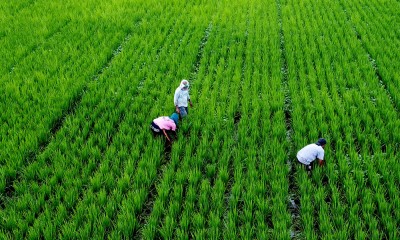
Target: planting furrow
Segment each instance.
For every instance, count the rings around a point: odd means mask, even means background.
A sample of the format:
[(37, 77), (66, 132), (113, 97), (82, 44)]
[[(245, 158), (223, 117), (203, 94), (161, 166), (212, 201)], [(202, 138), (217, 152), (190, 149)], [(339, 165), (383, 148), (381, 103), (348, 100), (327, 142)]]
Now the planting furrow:
[(396, 13), (397, 13), (400, 6), (394, 1), (389, 1), (387, 4), (383, 5), (378, 4), (377, 1), (367, 2), (357, 1), (351, 4), (345, 2), (341, 2), (343, 8), (347, 10), (349, 19), (351, 23), (357, 30), (362, 39), (363, 45), (368, 53), (373, 56), (375, 61), (373, 63), (377, 68), (382, 78), (382, 82), (387, 89), (393, 102), (399, 110), (399, 99), (397, 96), (398, 85), (400, 80), (396, 74), (396, 71), (398, 67), (394, 60), (398, 58), (399, 52), (392, 49), (398, 49), (400, 42), (397, 37), (398, 33), (398, 29), (394, 27), (399, 19)]
[[(109, 141), (109, 139), (107, 140), (107, 136), (113, 135), (109, 133), (111, 132), (105, 132), (107, 133), (103, 135), (105, 139), (101, 140), (103, 142), (100, 144), (104, 143), (106, 144), (106, 145), (102, 145), (103, 149), (106, 149), (107, 148), (107, 141), (109, 144), (110, 139)], [(115, 125), (109, 125), (108, 123), (108, 127), (115, 130)], [(121, 122), (121, 117), (117, 117), (117, 122)], [(91, 141), (92, 143), (94, 142), (90, 140), (91, 138), (88, 140)], [(104, 142), (103, 140), (106, 139), (106, 141)], [(99, 129), (95, 126), (97, 130)], [(125, 115), (121, 115), (119, 116), (123, 116)], [(93, 84), (95, 85), (98, 83)], [(117, 124), (118, 126), (120, 125), (118, 124)], [(97, 141), (96, 139), (95, 141)], [(101, 153), (100, 154), (101, 156)]]
[[(354, 30), (340, 4), (327, 1), (325, 5), (318, 5), (311, 2), (303, 2), (301, 8), (297, 8), (298, 3), (293, 1), (284, 8), (288, 15), (284, 19), (294, 27), (284, 26), (286, 31), (292, 33), (284, 35), (291, 39), (285, 42), (290, 45), (285, 49), (293, 49), (297, 61), (289, 61), (289, 87), (292, 92), (302, 88), (310, 89), (312, 101), (308, 94), (294, 95), (292, 99), (293, 113), (294, 143), (307, 144), (301, 140), (305, 135), (316, 139), (322, 135), (328, 138), (327, 160), (325, 168), (315, 168), (310, 179), (302, 171), (297, 177), (301, 194), (301, 206), (300, 210), (304, 236), (309, 239), (324, 237), (345, 238), (365, 238), (369, 229), (378, 228), (373, 235), (391, 232), (396, 221), (387, 220), (390, 202), (382, 199), (382, 192), (376, 191), (381, 205), (377, 205), (381, 213), (379, 217), (371, 217), (367, 207), (364, 221), (359, 221), (361, 194), (363, 188), (369, 188), (364, 179), (369, 179), (376, 184), (375, 170), (370, 170), (368, 156), (380, 156), (383, 150), (387, 152), (387, 147), (382, 148), (382, 142), (386, 147), (390, 138), (395, 139), (396, 135), (385, 130), (381, 124), (385, 122), (392, 127), (397, 121), (395, 108), (385, 90), (381, 87), (369, 60), (365, 56), (366, 48), (356, 35), (342, 34)], [(309, 201), (314, 201), (317, 207), (310, 205)], [(298, 73), (293, 74), (291, 67)], [(301, 9), (299, 15), (295, 9)], [(297, 31), (296, 27), (301, 29), (301, 33)], [(310, 126), (318, 126), (317, 130)], [(327, 122), (331, 123), (328, 129)], [(330, 142), (334, 143), (331, 147)]]
[(286, 130), (286, 139), (288, 143), (287, 156), (287, 162), (289, 170), (288, 180), (289, 184), (288, 209), (291, 215), (291, 219), (292, 221), (290, 231), (290, 238), (295, 239), (297, 238), (297, 235), (300, 231), (300, 227), (299, 204), (299, 188), (296, 181), (296, 171), (298, 170), (297, 165), (292, 138), (293, 131), (292, 124), (292, 105), (291, 94), (289, 89), (288, 80), (288, 63), (286, 54), (285, 43), (285, 38), (284, 31), (282, 25), (282, 3), (279, 1), (277, 1), (278, 14), (278, 18), (280, 29), (280, 46), (282, 66), (282, 87), (285, 94), (284, 107)]
[(212, 22), (210, 22), (204, 32), (204, 35), (200, 42), (198, 49), (198, 51), (195, 62), (194, 62), (192, 71), (191, 72), (191, 79), (196, 79), (199, 71), (200, 64), (204, 54), (204, 49), (207, 44), (208, 40), (209, 37), (212, 31), (213, 26)]
[[(30, 151), (30, 154), (26, 158), (26, 162), (30, 163), (35, 162), (38, 155), (42, 154), (50, 143), (54, 138), (57, 133), (64, 123), (65, 119), (70, 115), (74, 115), (76, 110), (81, 103), (82, 99), (87, 91), (87, 87), (90, 82), (87, 82), (83, 87), (81, 91), (76, 95), (72, 97), (71, 102), (67, 103), (67, 108), (62, 110), (62, 114), (59, 118), (54, 120), (52, 125), (50, 129), (50, 133), (47, 139), (42, 139), (38, 144), (38, 151)], [(120, 53), (120, 49), (126, 42), (130, 38), (126, 37), (123, 42), (119, 46), (113, 53), (109, 60), (105, 65), (101, 67), (97, 74), (92, 77), (92, 81), (97, 79), (99, 75), (103, 72), (104, 69), (109, 67), (112, 63), (113, 59)], [(14, 179), (7, 178), (6, 183), (6, 196), (11, 199), (14, 191), (13, 186), (15, 182), (20, 180), (22, 172), (18, 170)]]
[[(134, 211), (133, 219), (135, 219), (132, 224), (126, 224), (124, 218), (124, 217), (133, 212), (128, 210), (131, 209), (132, 211), (132, 205), (129, 204), (132, 198), (130, 197), (123, 201), (122, 206), (123, 211), (118, 215), (118, 226), (111, 234), (114, 236), (133, 236), (137, 235), (137, 231), (143, 222), (142, 219), (146, 219), (148, 213), (146, 209), (150, 207), (149, 204), (154, 204), (148, 200), (152, 197), (148, 195), (142, 195), (143, 198), (141, 199), (133, 205)], [(147, 189), (158, 182), (157, 178), (160, 174), (160, 170), (157, 170), (157, 173), (152, 178), (152, 185), (143, 185), (144, 188)], [(166, 167), (167, 169), (170, 165), (169, 162), (161, 162), (156, 164), (157, 169)], [(185, 55), (188, 57), (193, 58), (188, 66), (193, 66), (193, 60), (195, 59), (197, 52), (189, 50), (195, 55)], [(185, 39), (185, 41), (196, 43), (198, 41), (189, 41), (186, 36), (181, 39)], [(152, 227), (149, 225), (150, 232), (147, 232), (147, 234), (158, 234), (151, 231)], [(181, 52), (176, 53), (179, 55), (184, 55), (184, 48)], [(128, 195), (133, 197), (134, 192)], [(151, 174), (152, 175), (153, 170), (149, 169)], [(133, 189), (134, 191), (136, 188), (134, 184)], [(184, 123), (183, 121), (182, 128), (184, 128)], [(161, 213), (155, 213), (156, 216)], [(180, 31), (184, 31), (184, 29), (180, 29)], [(160, 66), (161, 70), (164, 66)], [(135, 184), (139, 184), (135, 180)], [(179, 65), (176, 65), (177, 70)], [(173, 81), (176, 81), (175, 76)], [(177, 39), (172, 37), (171, 39)], [(196, 37), (195, 39), (201, 39)], [(170, 47), (174, 49), (174, 46)], [(193, 49), (193, 45), (192, 47), (189, 49)], [(179, 135), (177, 139), (180, 139)], [(129, 229), (132, 230), (125, 231)], [(123, 231), (121, 234), (121, 229)], [(184, 32), (179, 33), (183, 34)], [(162, 56), (159, 57), (162, 59)], [(173, 155), (173, 152), (170, 153)], [(167, 48), (168, 52), (170, 52)], [(199, 32), (198, 33), (203, 34)], [(202, 35), (196, 35), (201, 36)]]
[[(33, 54), (38, 54), (36, 51), (46, 47), (48, 41), (58, 34), (62, 33), (62, 32), (66, 26), (75, 20), (74, 15), (71, 11), (78, 15), (88, 9), (79, 9), (86, 4), (78, 4), (75, 2), (71, 2), (60, 4), (57, 0), (50, 3), (46, 1), (35, 1), (34, 3), (27, 6), (23, 10), (13, 14), (14, 9), (9, 9), (5, 15), (3, 31), (7, 33), (4, 38), (1, 39), (1, 45), (4, 46), (3, 58), (0, 60), (3, 67), (0, 71), (5, 75), (14, 70), (22, 60)], [(92, 3), (88, 0), (86, 7)]]
[[(155, 232), (157, 224), (163, 213), (161, 212), (159, 207), (155, 205), (157, 200), (158, 195), (154, 191), (159, 188), (158, 185), (164, 183), (164, 178), (169, 179), (168, 173), (172, 173), (176, 167), (177, 158), (173, 151), (173, 144), (180, 144), (178, 143), (171, 143), (165, 142), (164, 147), (164, 153), (157, 171), (157, 178), (150, 187), (153, 191), (149, 195), (143, 205), (144, 207), (141, 213), (138, 214), (137, 219), (139, 219), (138, 224), (140, 227), (146, 223), (151, 224), (141, 231), (140, 231), (139, 227), (133, 235), (138, 238), (141, 236), (148, 239), (160, 236), (160, 232)], [(192, 53), (196, 53), (190, 50), (194, 48), (193, 43), (198, 42), (199, 37), (201, 36), (199, 31), (192, 32), (187, 30), (186, 31), (181, 27), (179, 34), (184, 36), (180, 39), (184, 39), (191, 45), (179, 47), (178, 46), (172, 47), (177, 50), (177, 55), (183, 55), (188, 52)], [(189, 134), (186, 118), (180, 122), (178, 140)], [(178, 187), (176, 188), (172, 187), (172, 193), (175, 198), (182, 199), (185, 194), (182, 187)], [(186, 60), (186, 62), (194, 56), (187, 55), (182, 61)], [(168, 59), (170, 56), (164, 54), (159, 57)], [(171, 40), (173, 44), (177, 43), (175, 39), (172, 36)], [(196, 87), (196, 85), (189, 79), (192, 87)], [(195, 63), (199, 61), (197, 52)], [(166, 204), (165, 200), (156, 204)], [(165, 231), (164, 235), (166, 234), (171, 236), (173, 232), (166, 233)], [(167, 175), (165, 176), (162, 174), (164, 171)], [(179, 211), (175, 206), (175, 212)], [(171, 198), (170, 203), (173, 201)], [(193, 67), (193, 62), (191, 62), (191, 63)], [(163, 189), (159, 190), (163, 192)], [(172, 86), (173, 82), (171, 82)]]
[(47, 42), (55, 36), (63, 32), (64, 28), (70, 23), (71, 23), (71, 19), (66, 19), (53, 29), (51, 30), (43, 36), (43, 42), (37, 43), (36, 43), (28, 48), (19, 56), (15, 56), (12, 60), (12, 61), (9, 60), (3, 61), (10, 65), (8, 65), (3, 68), (5, 70), (3, 74), (11, 74), (14, 70), (24, 59), (29, 58), (31, 54), (36, 54), (37, 51), (42, 47), (43, 47), (44, 43)]
[[(65, 92), (66, 84), (72, 79), (65, 75), (60, 78), (66, 80), (65, 83), (60, 84), (61, 80), (56, 80), (59, 84), (56, 88), (60, 90), (56, 94), (53, 89), (48, 91), (49, 97), (42, 100), (36, 100), (38, 104), (32, 104), (29, 109), (26, 105), (26, 112), (32, 114), (37, 105), (42, 105), (49, 101), (43, 108), (37, 109), (36, 113), (37, 117), (42, 114), (51, 117), (44, 118), (38, 123), (34, 122), (35, 117), (26, 118), (22, 113), (24, 110), (20, 110), (21, 118), (16, 119), (17, 113), (7, 120), (8, 124), (17, 129), (22, 128), (18, 131), (10, 132), (10, 128), (4, 128), (10, 138), (4, 139), (4, 145), (5, 151), (2, 151), (2, 164), (6, 164), (7, 168), (1, 171), (3, 181), (1, 182), (2, 189), (8, 189), (13, 184), (10, 184), (16, 176), (21, 170), (22, 162), (26, 160), (33, 159), (32, 157), (36, 155), (51, 137), (53, 132), (57, 130), (58, 120), (51, 120), (52, 116), (55, 119), (61, 119), (60, 117), (56, 118), (62, 114), (62, 109), (70, 109), (72, 104), (68, 104), (68, 100), (73, 101), (79, 100), (79, 95), (85, 82), (75, 81), (69, 88), (70, 92)], [(90, 72), (93, 75), (92, 69), (97, 72), (94, 68), (98, 63), (87, 63), (84, 58), (80, 58), (69, 67), (76, 68), (84, 67), (83, 76), (79, 76), (78, 79), (89, 77)], [(22, 100), (17, 100), (17, 104), (13, 104), (5, 111), (5, 115), (12, 113), (17, 107)], [(22, 92), (26, 92), (29, 85), (37, 89), (36, 85), (30, 80), (23, 84)], [(112, 42), (121, 34), (119, 32), (115, 35), (105, 38)], [(59, 76), (58, 70), (54, 69), (51, 74), (55, 73)], [(45, 131), (47, 123), (53, 125), (48, 127), (48, 131)], [(42, 133), (36, 136), (32, 133), (38, 131)], [(28, 121), (23, 128), (21, 125), (24, 121)], [(19, 70), (18, 76), (25, 73)], [(22, 136), (22, 131), (26, 128), (25, 134)], [(41, 75), (40, 81), (44, 80), (44, 76)], [(11, 158), (14, 161), (4, 161)], [(78, 44), (83, 41), (78, 39)], [(93, 65), (87, 68), (88, 64)], [(15, 151), (17, 147), (20, 151)], [(69, 28), (73, 26), (71, 23)], [(50, 115), (47, 111), (51, 111)], [(49, 87), (51, 85), (45, 84)], [(37, 91), (44, 91), (44, 89)], [(33, 130), (28, 131), (29, 128)]]
[(377, 65), (376, 59), (372, 56), (371, 52), (369, 52), (365, 42), (363, 41), (362, 37), (358, 31), (357, 32), (357, 28), (352, 21), (350, 16), (345, 6), (344, 6), (342, 2), (341, 5), (343, 9), (343, 11), (347, 18), (347, 20), (352, 27), (355, 35), (360, 42), (361, 45), (365, 51), (369, 61), (370, 61), (371, 65), (375, 72), (375, 75), (380, 85), (385, 91), (389, 98), (392, 105), (396, 110), (398, 112), (399, 112), (397, 107), (393, 101), (394, 97), (393, 97), (391, 92), (389, 92), (388, 88)]
[[(120, 206), (122, 202), (126, 200), (122, 199), (124, 198), (118, 197), (120, 193), (119, 194), (117, 189), (115, 192), (116, 197), (120, 199), (120, 203), (116, 203), (116, 207), (113, 212), (112, 216), (107, 216), (105, 219), (112, 222), (116, 221), (116, 220), (118, 216), (117, 212), (121, 209), (124, 210), (124, 205)], [(140, 93), (146, 95), (150, 94), (154, 97), (158, 96), (157, 95), (153, 95), (150, 90), (149, 92), (149, 87), (147, 87), (151, 85), (152, 78), (148, 78), (148, 80), (138, 83), (140, 84), (145, 88), (135, 88), (138, 90), (145, 91)], [(63, 229), (64, 234), (70, 234), (72, 233), (74, 228), (76, 228), (75, 221), (71, 221), (70, 226)], [(139, 107), (141, 106), (140, 102), (144, 100), (140, 99), (139, 98), (139, 102), (135, 102), (135, 106), (128, 112), (140, 112), (138, 108)], [(174, 40), (173, 36), (171, 36), (172, 31), (168, 30), (169, 28), (164, 28), (168, 31), (167, 36), (168, 39), (172, 39)], [(148, 152), (145, 148), (144, 150), (147, 154), (145, 153), (141, 156), (137, 156), (138, 159), (142, 159), (140, 158), (146, 159), (146, 155), (148, 156)], [(138, 162), (138, 172), (139, 174), (141, 170), (143, 165), (142, 161)], [(140, 221), (143, 221), (142, 217), (138, 216), (136, 221), (137, 225), (141, 225)], [(169, 42), (160, 41), (160, 43), (163, 43), (165, 49), (165, 46), (169, 46)], [(116, 232), (112, 229), (114, 228), (109, 227), (109, 232), (110, 230), (111, 234), (116, 234)], [(157, 55), (153, 58), (157, 58), (160, 53), (159, 49), (158, 51), (152, 52), (156, 54)], [(156, 67), (153, 64), (149, 66), (149, 70), (152, 71), (151, 68), (152, 68)], [(151, 116), (155, 115), (158, 110), (157, 109), (155, 113), (153, 109)], [(151, 193), (150, 191), (148, 197), (147, 195), (147, 199), (151, 199)], [(154, 146), (148, 145), (148, 149), (150, 149), (154, 148)], [(166, 164), (168, 163), (161, 160), (160, 164)], [(137, 234), (133, 232), (128, 235), (134, 236)], [(127, 227), (127, 225), (118, 225), (118, 227), (123, 227), (123, 226)], [(81, 209), (85, 209), (85, 205), (82, 205)], [(123, 231), (125, 235), (129, 233), (125, 231), (124, 231)], [(150, 205), (145, 203), (145, 204), (141, 206), (145, 206)], [(139, 143), (132, 143), (130, 144), (136, 145)], [(80, 232), (86, 230), (84, 229), (80, 230), (78, 231)], [(151, 191), (152, 187), (151, 186), (148, 188)], [(142, 207), (138, 206), (137, 206), (139, 210)], [(155, 181), (152, 181), (154, 187)], [(164, 93), (165, 94), (160, 94), (163, 96), (167, 95)], [(158, 100), (154, 103), (157, 105)], [(161, 51), (164, 47), (160, 47)], [(99, 216), (100, 220), (98, 221), (103, 221)], [(154, 143), (157, 144), (161, 144), (158, 142)], [(132, 174), (133, 173), (128, 173), (129, 175), (128, 176)], [(138, 122), (134, 124), (139, 124), (139, 122)], [(95, 218), (93, 221), (97, 221)], [(133, 181), (137, 182), (137, 180)], [(143, 194), (146, 192), (142, 192)], [(146, 57), (145, 55), (142, 56)], [(137, 121), (139, 120), (134, 120)], [(142, 178), (137, 178), (140, 179)], [(142, 210), (145, 211), (147, 210)], [(87, 230), (88, 231), (91, 229)]]
[(12, 14), (18, 14), (25, 9), (30, 7), (33, 4), (39, 1), (36, 0), (26, 0), (22, 1), (18, 1), (18, 4), (9, 2), (6, 1), (1, 4), (1, 8), (5, 13)]
[[(148, 239), (152, 239), (156, 236), (160, 237), (160, 232), (156, 232), (156, 227), (161, 218), (164, 214), (161, 206), (165, 206), (169, 198), (167, 198), (169, 191), (164, 190), (165, 188), (159, 186), (171, 185), (172, 187), (173, 183), (171, 177), (172, 173), (181, 171), (181, 168), (177, 169), (177, 162), (181, 162), (182, 160), (174, 154), (173, 149), (170, 144), (166, 143), (166, 148), (167, 154), (164, 158), (163, 162), (172, 162), (166, 166), (163, 176), (159, 174), (157, 175), (162, 176), (155, 187), (158, 189), (157, 196), (149, 197), (147, 201), (144, 205), (148, 205), (154, 203), (154, 205), (148, 207), (149, 210), (153, 209), (150, 213), (146, 213), (146, 209), (142, 213), (142, 217), (139, 217), (139, 219), (145, 219), (146, 223), (146, 226), (141, 232), (142, 237)], [(194, 63), (195, 69), (193, 69), (191, 74), (194, 79), (197, 75), (199, 65), (202, 58), (202, 55), (210, 33), (212, 29), (212, 24), (210, 23), (206, 30), (204, 34)], [(180, 182), (170, 189), (177, 189), (173, 192), (175, 198), (181, 199), (185, 197), (185, 193), (183, 188), (180, 184)], [(185, 137), (183, 136), (189, 137), (189, 129), (183, 129), (179, 131), (183, 131), (179, 138)], [(159, 193), (163, 196), (161, 200), (158, 199)], [(193, 86), (193, 82), (196, 80), (191, 81), (191, 86)], [(182, 128), (187, 128), (183, 124)], [(195, 84), (196, 89), (199, 86)], [(189, 42), (197, 40), (193, 39)], [(175, 178), (180, 179), (178, 176)], [(143, 221), (139, 224), (142, 225)], [(173, 201), (171, 198), (169, 201)]]

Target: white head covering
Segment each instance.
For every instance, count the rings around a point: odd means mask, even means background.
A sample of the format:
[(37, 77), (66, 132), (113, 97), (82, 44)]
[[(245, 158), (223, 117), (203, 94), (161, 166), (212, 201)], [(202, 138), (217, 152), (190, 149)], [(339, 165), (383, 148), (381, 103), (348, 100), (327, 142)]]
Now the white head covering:
[[(187, 90), (189, 87), (189, 81), (185, 79), (183, 79), (180, 84), (179, 88), (182, 90)], [(185, 88), (187, 89), (184, 89)]]

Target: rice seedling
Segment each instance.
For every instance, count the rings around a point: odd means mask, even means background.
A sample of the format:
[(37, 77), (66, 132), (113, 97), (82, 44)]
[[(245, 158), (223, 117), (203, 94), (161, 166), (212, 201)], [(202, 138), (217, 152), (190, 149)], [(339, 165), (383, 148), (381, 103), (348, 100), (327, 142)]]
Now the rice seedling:
[[(235, 239), (239, 238), (270, 239), (364, 239), (399, 238), (399, 166), (396, 155), (399, 144), (399, 109), (397, 64), (399, 43), (395, 26), (399, 5), (393, 0), (381, 4), (377, 1), (287, 1), (273, 0), (200, 2), (123, 0), (74, 2), (67, 3), (40, 1), (0, 2), (0, 42), (2, 46), (1, 92), (0, 205), (0, 238), (9, 239), (37, 238), (108, 238)], [(190, 81), (190, 91), (194, 104), (187, 118), (180, 120), (176, 140), (170, 145), (164, 145), (163, 138), (152, 138), (147, 129), (148, 123), (158, 115), (168, 115), (173, 111), (172, 92), (183, 77)], [(296, 150), (322, 136), (327, 138), (325, 167), (315, 167), (310, 177), (297, 165)]]

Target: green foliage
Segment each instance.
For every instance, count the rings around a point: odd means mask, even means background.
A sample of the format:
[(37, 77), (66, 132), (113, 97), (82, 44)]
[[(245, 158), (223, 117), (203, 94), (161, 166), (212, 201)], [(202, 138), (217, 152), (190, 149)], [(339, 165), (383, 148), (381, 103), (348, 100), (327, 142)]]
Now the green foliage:
[[(400, 138), (398, 57), (399, 31), (395, 25), (398, 21), (399, 4), (393, 0), (385, 1), (307, 1), (281, 0), (197, 1), (114, 0), (108, 1), (23, 1), (0, 2), (1, 83), (0, 170), (0, 239), (77, 239), (304, 239), (399, 239), (400, 200), (398, 151)], [(182, 78), (190, 80), (190, 93), (194, 105), (185, 119), (180, 120), (176, 138), (170, 145), (163, 137), (152, 138), (149, 123), (158, 116), (168, 116), (174, 111), (173, 94)], [(325, 167), (316, 166), (310, 177), (296, 162), (296, 151), (320, 137), (327, 138)]]

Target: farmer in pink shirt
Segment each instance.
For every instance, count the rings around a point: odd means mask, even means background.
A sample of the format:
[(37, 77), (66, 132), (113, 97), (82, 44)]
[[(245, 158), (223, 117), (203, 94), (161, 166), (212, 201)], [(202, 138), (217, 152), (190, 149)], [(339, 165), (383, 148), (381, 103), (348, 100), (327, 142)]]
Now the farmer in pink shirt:
[(158, 135), (162, 133), (164, 134), (168, 141), (172, 141), (171, 140), (167, 132), (172, 131), (174, 131), (175, 132), (177, 127), (179, 116), (177, 113), (173, 113), (170, 117), (166, 116), (162, 116), (157, 118), (153, 120), (150, 126), (151, 129), (154, 134)]

